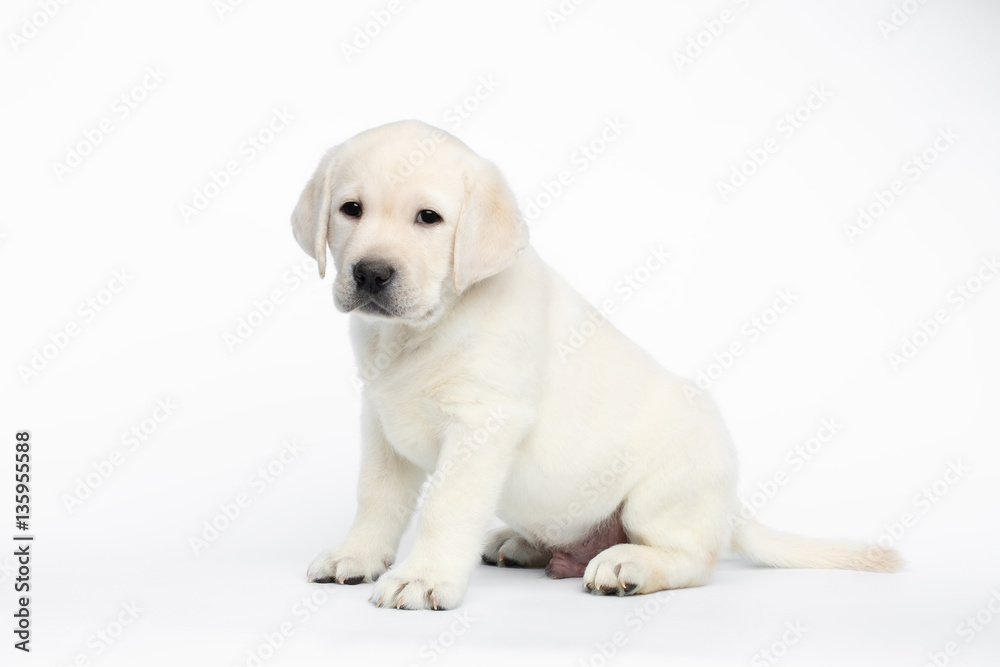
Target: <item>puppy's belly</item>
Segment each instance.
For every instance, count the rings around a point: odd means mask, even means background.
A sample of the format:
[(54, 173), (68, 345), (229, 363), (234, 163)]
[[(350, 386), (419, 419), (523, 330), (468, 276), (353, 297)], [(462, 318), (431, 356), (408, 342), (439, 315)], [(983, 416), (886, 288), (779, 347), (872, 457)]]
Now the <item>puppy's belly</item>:
[(548, 547), (553, 556), (545, 569), (546, 575), (556, 579), (576, 577), (582, 577), (587, 565), (597, 554), (614, 545), (628, 542), (621, 521), (621, 507), (604, 521), (597, 525), (582, 539), (570, 544)]
[[(629, 542), (621, 520), (622, 500), (617, 501), (619, 505), (600, 503), (601, 507), (588, 507), (585, 513), (580, 506), (572, 504), (560, 511), (545, 507), (540, 498), (528, 498), (521, 496), (521, 502), (499, 507), (498, 517), (533, 544), (551, 552), (552, 556), (545, 573), (552, 578), (582, 577), (587, 564), (599, 553), (614, 545)], [(534, 511), (525, 511), (534, 506)]]

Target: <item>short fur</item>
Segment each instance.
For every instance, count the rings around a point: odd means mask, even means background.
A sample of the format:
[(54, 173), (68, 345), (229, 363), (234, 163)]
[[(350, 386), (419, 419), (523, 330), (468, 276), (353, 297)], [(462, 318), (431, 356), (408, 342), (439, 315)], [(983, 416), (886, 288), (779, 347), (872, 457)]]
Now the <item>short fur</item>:
[[(593, 308), (528, 246), (528, 230), (498, 169), (447, 133), (411, 120), (367, 130), (325, 154), (291, 218), (299, 245), (325, 269), (327, 245), (337, 271), (333, 297), (339, 310), (351, 313), (351, 333), (359, 367), (382, 369), (365, 380), (363, 394), (363, 450), (356, 517), (343, 543), (318, 555), (307, 571), (311, 581), (346, 583), (375, 582), (374, 603), (399, 608), (454, 608), (462, 600), (472, 568), (480, 561), (549, 568), (553, 574), (583, 574), (584, 587), (593, 593), (636, 594), (705, 584), (721, 551), (729, 547), (766, 566), (840, 568), (888, 572), (902, 564), (896, 552), (855, 543), (835, 543), (776, 533), (753, 521), (737, 520), (735, 451), (715, 405), (688, 382), (668, 372), (608, 322), (565, 359), (556, 351)], [(396, 273), (384, 292), (374, 296), (358, 288), (357, 265), (368, 260), (391, 265)], [(389, 570), (428, 474), (432, 480), (423, 502), (413, 551), (399, 566)], [(485, 528), (495, 513), (510, 526), (484, 539)], [(428, 226), (416, 220), (419, 210), (437, 211), (443, 221)], [(349, 217), (340, 208), (349, 200), (362, 205), (361, 218)], [(616, 544), (619, 527), (605, 528), (619, 519), (628, 543)], [(591, 559), (586, 545), (604, 548)]]

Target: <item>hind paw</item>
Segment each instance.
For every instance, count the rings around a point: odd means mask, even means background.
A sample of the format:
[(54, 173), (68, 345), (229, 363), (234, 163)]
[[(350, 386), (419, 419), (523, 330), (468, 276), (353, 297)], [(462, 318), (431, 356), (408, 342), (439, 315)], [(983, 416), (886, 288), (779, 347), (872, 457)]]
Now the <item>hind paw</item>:
[(519, 534), (508, 528), (503, 528), (492, 532), (487, 538), (482, 553), (482, 559), (485, 563), (502, 567), (540, 568), (545, 566), (551, 558), (550, 552), (534, 545)]

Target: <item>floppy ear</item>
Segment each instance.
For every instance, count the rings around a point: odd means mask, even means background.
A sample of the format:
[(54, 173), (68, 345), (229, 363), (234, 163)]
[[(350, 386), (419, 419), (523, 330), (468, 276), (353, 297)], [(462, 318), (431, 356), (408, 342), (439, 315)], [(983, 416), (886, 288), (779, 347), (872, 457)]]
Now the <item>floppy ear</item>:
[(454, 280), (456, 291), (461, 293), (472, 284), (496, 274), (511, 264), (528, 245), (528, 230), (511, 192), (495, 165), (484, 160), (482, 165), (466, 174), (466, 185), (467, 197), (457, 227), (454, 246)]
[(336, 148), (332, 148), (324, 155), (312, 177), (305, 187), (291, 218), (292, 231), (297, 242), (303, 250), (317, 261), (320, 278), (325, 277), (327, 237), (331, 211), (330, 192), (330, 168)]

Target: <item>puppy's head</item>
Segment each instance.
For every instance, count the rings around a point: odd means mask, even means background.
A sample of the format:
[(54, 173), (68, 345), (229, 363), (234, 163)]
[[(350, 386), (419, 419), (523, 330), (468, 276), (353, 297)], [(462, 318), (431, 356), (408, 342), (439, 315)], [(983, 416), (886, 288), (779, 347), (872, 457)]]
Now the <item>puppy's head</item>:
[(515, 260), (528, 243), (527, 229), (508, 188), (494, 165), (481, 158), (450, 134), (417, 121), (401, 121), (366, 131), (327, 152), (304, 190), (292, 216), (293, 233), (300, 246), (318, 262), (321, 278), (325, 272), (327, 246), (331, 252), (337, 274), (334, 286), (334, 301), (339, 310), (377, 319), (394, 319), (418, 326), (435, 321), (450, 303), (471, 285), (500, 272)]

